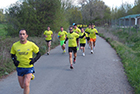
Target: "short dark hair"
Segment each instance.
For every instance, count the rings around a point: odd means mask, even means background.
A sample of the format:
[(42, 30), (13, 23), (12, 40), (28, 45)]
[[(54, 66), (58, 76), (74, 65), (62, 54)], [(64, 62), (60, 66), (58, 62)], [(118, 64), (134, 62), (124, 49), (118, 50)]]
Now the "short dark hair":
[(19, 32), (19, 33), (24, 30), (24, 32), (25, 30), (27, 35), (27, 30), (25, 29), (21, 29)]
[(59, 27), (62, 28), (63, 28), (63, 26)]
[(69, 26), (69, 30), (71, 28), (73, 28), (73, 26)]
[(76, 22), (74, 25), (75, 26), (77, 26)]

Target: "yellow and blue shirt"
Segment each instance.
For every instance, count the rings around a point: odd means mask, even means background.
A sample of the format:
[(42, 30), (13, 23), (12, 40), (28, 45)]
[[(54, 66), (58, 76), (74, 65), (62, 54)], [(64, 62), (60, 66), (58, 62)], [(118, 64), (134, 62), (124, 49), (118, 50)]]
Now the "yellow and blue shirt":
[(58, 36), (62, 36), (60, 37), (60, 41), (61, 41), (65, 40), (67, 33), (66, 31), (59, 31)]
[(32, 63), (31, 65), (29, 64), (31, 60), (29, 59), (32, 58), (33, 58), (33, 52), (36, 53), (40, 52), (39, 51), (39, 47), (32, 42), (31, 41), (27, 41), (27, 43), (23, 44), (20, 43), (20, 41), (16, 42), (12, 45), (12, 47), (10, 53), (13, 54), (15, 54), (17, 58), (17, 60), (21, 63), (19, 63), (18, 67), (23, 68), (29, 68), (33, 67)]

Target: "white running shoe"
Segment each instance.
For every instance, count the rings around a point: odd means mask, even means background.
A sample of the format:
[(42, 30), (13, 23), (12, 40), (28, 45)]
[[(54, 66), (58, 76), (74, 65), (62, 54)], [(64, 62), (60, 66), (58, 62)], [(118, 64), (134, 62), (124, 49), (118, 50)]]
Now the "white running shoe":
[(49, 55), (49, 52), (47, 52), (47, 55)]
[(85, 56), (85, 53), (83, 53), (83, 56)]
[(93, 51), (93, 50), (91, 50), (91, 54), (95, 53)]

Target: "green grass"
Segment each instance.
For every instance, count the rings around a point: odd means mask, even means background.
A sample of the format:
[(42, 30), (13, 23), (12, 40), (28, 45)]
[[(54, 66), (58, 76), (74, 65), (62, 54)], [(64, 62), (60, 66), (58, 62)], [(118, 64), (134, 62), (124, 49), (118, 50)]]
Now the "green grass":
[[(140, 43), (140, 34), (138, 31), (137, 33), (132, 31), (131, 33), (129, 32), (123, 32), (123, 30), (119, 29), (111, 29), (109, 30), (108, 28), (108, 31), (104, 31), (104, 29), (100, 29), (100, 33), (99, 35), (104, 38), (106, 39), (106, 41), (110, 43), (113, 48), (114, 48), (121, 59), (125, 70), (125, 72), (128, 78), (128, 80), (131, 85), (134, 89), (135, 90), (135, 94), (140, 94), (140, 45), (139, 47)], [(118, 38), (115, 38), (116, 37)]]
[(5, 29), (7, 25), (5, 24), (0, 24), (0, 36), (6, 36), (8, 32), (5, 30)]

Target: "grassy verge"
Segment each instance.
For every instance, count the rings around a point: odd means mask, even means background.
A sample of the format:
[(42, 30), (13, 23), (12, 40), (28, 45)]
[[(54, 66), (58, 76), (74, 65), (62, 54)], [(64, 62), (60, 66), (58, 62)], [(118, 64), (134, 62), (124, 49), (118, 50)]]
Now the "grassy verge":
[(135, 90), (135, 94), (140, 94), (140, 52), (139, 52), (140, 50), (138, 44), (139, 46), (139, 35), (140, 34), (132, 32), (134, 33), (132, 34), (131, 32), (131, 34), (127, 32), (122, 32), (121, 29), (112, 30), (114, 29), (109, 30), (109, 29), (105, 31), (104, 29), (100, 29), (101, 31), (99, 35), (104, 38), (106, 39), (106, 41), (110, 43), (113, 48), (114, 48), (121, 59), (125, 70), (125, 72), (128, 78), (128, 80), (131, 85), (134, 89)]
[[(1, 60), (0, 65), (0, 78), (4, 77), (5, 76), (14, 71), (16, 67), (14, 65), (11, 59), (10, 54), (10, 50), (13, 43), (19, 40), (19, 39), (18, 37), (14, 38), (6, 37), (2, 38), (1, 36), (0, 41), (0, 53), (1, 51), (0, 56), (0, 62)], [(29, 37), (28, 40), (32, 41), (38, 45), (40, 49), (40, 51), (42, 55), (46, 53), (46, 48), (47, 50), (46, 43), (43, 37)], [(56, 36), (58, 35), (56, 34), (54, 34), (54, 38), (52, 42), (51, 49), (52, 49), (60, 44), (59, 43), (59, 42)]]

